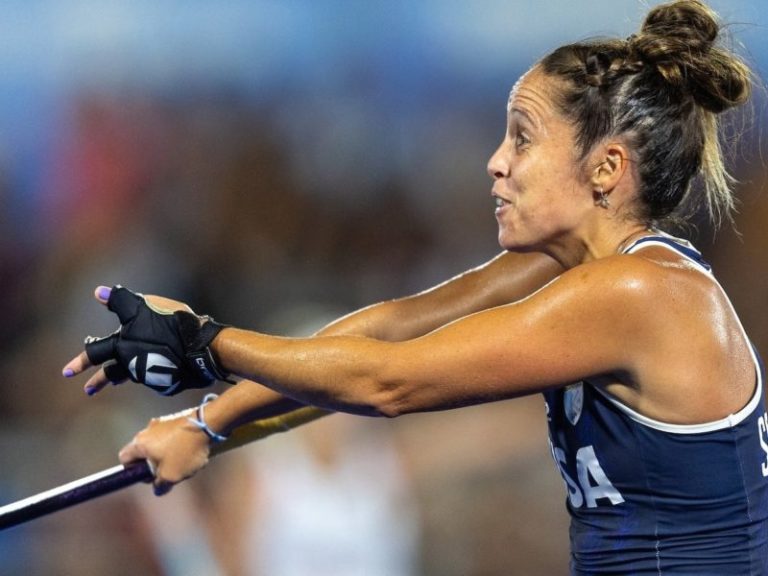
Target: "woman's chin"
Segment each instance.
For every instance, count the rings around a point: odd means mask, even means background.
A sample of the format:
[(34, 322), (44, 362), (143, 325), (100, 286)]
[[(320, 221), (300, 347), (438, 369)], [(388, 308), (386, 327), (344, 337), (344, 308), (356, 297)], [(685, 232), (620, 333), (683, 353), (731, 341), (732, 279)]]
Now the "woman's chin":
[(522, 246), (519, 238), (515, 237), (515, 235), (511, 234), (507, 231), (503, 230), (499, 230), (497, 239), (499, 244), (504, 250), (511, 251), (518, 251)]
[(519, 237), (516, 237), (509, 234), (505, 234), (500, 232), (498, 238), (498, 242), (501, 248), (509, 252), (534, 252), (539, 251), (538, 247), (532, 243), (522, 241)]

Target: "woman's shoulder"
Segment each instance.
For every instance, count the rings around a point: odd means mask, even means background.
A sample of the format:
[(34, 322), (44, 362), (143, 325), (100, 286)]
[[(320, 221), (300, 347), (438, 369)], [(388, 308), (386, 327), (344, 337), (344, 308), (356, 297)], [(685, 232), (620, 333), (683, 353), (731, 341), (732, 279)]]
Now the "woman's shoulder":
[(713, 297), (722, 292), (718, 285), (706, 271), (686, 257), (660, 246), (650, 246), (640, 251), (628, 254), (620, 254), (588, 262), (564, 272), (558, 280), (559, 289), (574, 290), (617, 306), (625, 313), (630, 313), (633, 308), (640, 311), (663, 304), (667, 307), (702, 305), (713, 302)]

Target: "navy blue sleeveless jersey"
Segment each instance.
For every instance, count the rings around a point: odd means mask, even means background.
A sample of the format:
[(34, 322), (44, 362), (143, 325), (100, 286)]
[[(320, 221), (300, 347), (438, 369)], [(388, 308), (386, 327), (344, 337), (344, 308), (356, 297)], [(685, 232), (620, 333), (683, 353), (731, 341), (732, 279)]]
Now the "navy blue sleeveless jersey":
[[(567, 507), (571, 516), (571, 573), (575, 575), (609, 574), (622, 575), (768, 576), (768, 421), (763, 400), (764, 369), (756, 351), (752, 348), (757, 383), (753, 397), (742, 410), (721, 420), (699, 425), (674, 425), (656, 421), (639, 414), (587, 381), (544, 393), (552, 454), (567, 486)], [(700, 255), (688, 242), (660, 234), (640, 239), (623, 252), (631, 253), (654, 244), (677, 251), (705, 274), (712, 274)]]

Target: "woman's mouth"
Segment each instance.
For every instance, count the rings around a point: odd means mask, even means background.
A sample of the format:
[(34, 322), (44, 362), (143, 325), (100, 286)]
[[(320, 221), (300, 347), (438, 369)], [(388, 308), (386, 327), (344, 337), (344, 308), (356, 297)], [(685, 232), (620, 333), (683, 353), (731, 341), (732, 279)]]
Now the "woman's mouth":
[(506, 207), (510, 205), (509, 201), (501, 197), (494, 194), (493, 198), (495, 206), (495, 214), (498, 216), (503, 212)]

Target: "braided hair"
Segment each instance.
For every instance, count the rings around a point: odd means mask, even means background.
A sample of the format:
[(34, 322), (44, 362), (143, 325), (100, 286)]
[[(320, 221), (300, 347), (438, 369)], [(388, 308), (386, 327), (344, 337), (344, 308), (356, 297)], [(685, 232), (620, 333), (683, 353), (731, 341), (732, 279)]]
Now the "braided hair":
[[(647, 16), (639, 33), (626, 39), (599, 39), (562, 46), (541, 60), (539, 65), (545, 74), (556, 79), (556, 103), (562, 113), (576, 127), (578, 152), (583, 160), (595, 144), (607, 137), (622, 136), (632, 151), (640, 183), (639, 218), (655, 226), (683, 220), (703, 204), (716, 226), (724, 216), (730, 218), (734, 205), (730, 177), (724, 167), (718, 135), (718, 114), (747, 101), (750, 93), (750, 70), (735, 54), (717, 44), (720, 27), (715, 13), (700, 0), (678, 0), (654, 7)], [(698, 175), (703, 182), (703, 193), (694, 191), (692, 184)]]

